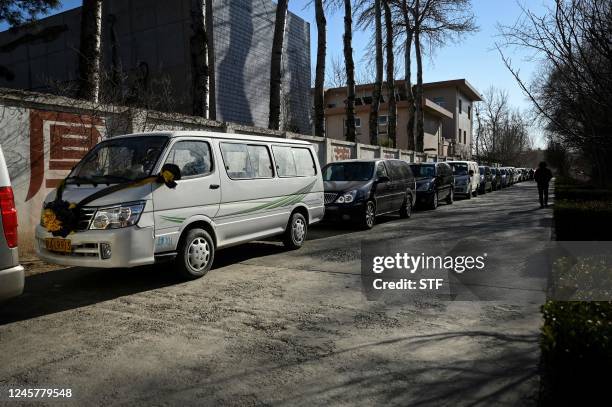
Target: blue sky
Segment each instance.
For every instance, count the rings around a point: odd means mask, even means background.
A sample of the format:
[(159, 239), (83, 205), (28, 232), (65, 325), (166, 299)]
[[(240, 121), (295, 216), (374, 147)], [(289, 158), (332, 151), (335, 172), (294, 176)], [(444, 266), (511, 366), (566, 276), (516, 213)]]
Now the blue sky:
[[(518, 0), (472, 0), (479, 31), (466, 37), (458, 44), (451, 44), (436, 51), (434, 58), (424, 58), (424, 78), (426, 82), (461, 78), (465, 78), (482, 93), (492, 85), (508, 91), (510, 104), (524, 110), (528, 110), (530, 105), (513, 78), (503, 64), (498, 52), (494, 47), (498, 35), (497, 24), (511, 25), (520, 17), (521, 11)], [(333, 56), (340, 57), (342, 52), (343, 10), (338, 10), (327, 15), (328, 37), (328, 67)], [(289, 0), (290, 10), (311, 24), (311, 61), (313, 65), (313, 75), (316, 56), (316, 25), (311, 0)], [(363, 71), (366, 64), (363, 57), (369, 52), (368, 45), (370, 33), (362, 32), (355, 32), (353, 41), (354, 55), (357, 71)], [(508, 49), (503, 51), (512, 57), (512, 64), (519, 68), (522, 78), (532, 78), (538, 63), (529, 62), (526, 54), (513, 49)], [(539, 14), (553, 0), (521, 0), (524, 5)], [(53, 13), (80, 6), (81, 0), (62, 0), (62, 7)], [(395, 60), (401, 60), (403, 56), (397, 56)], [(6, 29), (5, 25), (1, 24), (0, 29)], [(536, 134), (541, 132), (537, 129), (533, 129)]]

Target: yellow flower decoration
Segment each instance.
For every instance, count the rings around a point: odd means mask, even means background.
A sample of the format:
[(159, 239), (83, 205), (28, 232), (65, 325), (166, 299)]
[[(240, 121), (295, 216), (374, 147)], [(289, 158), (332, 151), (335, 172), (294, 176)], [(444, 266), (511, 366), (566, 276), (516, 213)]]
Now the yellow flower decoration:
[(161, 174), (164, 179), (165, 182), (168, 183), (172, 182), (174, 179), (174, 174), (171, 172), (167, 170), (166, 170), (161, 173)]
[(61, 222), (57, 219), (56, 215), (53, 210), (49, 209), (44, 209), (42, 217), (42, 224), (49, 232), (53, 232), (57, 231), (61, 229)]

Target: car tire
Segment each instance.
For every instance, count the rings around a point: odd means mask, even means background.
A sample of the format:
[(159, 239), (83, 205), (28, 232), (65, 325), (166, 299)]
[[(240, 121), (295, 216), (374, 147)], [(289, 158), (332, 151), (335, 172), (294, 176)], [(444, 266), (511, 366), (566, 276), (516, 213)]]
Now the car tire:
[(208, 232), (199, 228), (195, 228), (188, 231), (179, 244), (175, 261), (175, 269), (181, 278), (192, 280), (200, 278), (207, 274), (211, 267), (214, 261), (215, 247), (212, 239)]
[(412, 199), (411, 197), (408, 193), (405, 197), (404, 201), (399, 211), (400, 218), (410, 218), (412, 210)]
[(294, 212), (291, 216), (287, 225), (284, 236), (283, 242), (285, 247), (291, 250), (299, 249), (303, 244), (306, 238), (308, 226), (305, 216), (298, 212)]
[(360, 227), (365, 230), (372, 229), (375, 223), (376, 206), (373, 200), (368, 200), (365, 205), (364, 210), (362, 216)]
[(452, 188), (451, 189), (448, 196), (447, 195), (446, 202), (448, 204), (453, 204), (454, 200), (454, 192)]
[(437, 209), (438, 203), (438, 192), (436, 191), (433, 192), (432, 197), (430, 204), (429, 202), (429, 208), (433, 210)]

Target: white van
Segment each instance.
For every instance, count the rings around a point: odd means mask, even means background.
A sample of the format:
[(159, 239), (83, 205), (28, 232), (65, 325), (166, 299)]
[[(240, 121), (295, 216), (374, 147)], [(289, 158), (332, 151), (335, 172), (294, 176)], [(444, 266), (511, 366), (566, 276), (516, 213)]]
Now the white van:
[[(105, 188), (123, 183), (131, 186), (98, 198), (82, 207), (74, 232), (64, 237), (53, 235), (42, 223), (36, 227), (37, 252), (43, 260), (61, 265), (91, 267), (130, 267), (150, 264), (162, 260), (174, 260), (178, 272), (188, 278), (197, 278), (207, 273), (213, 263), (215, 250), (257, 239), (283, 234), (285, 246), (298, 249), (305, 241), (308, 225), (320, 221), (324, 214), (323, 184), (319, 165), (312, 144), (299, 140), (197, 131), (182, 131), (135, 134), (110, 138), (99, 143), (80, 161), (67, 178), (62, 200), (75, 204)], [(174, 164), (180, 171), (180, 178), (173, 189), (159, 182), (134, 182), (150, 179), (169, 164)], [(57, 190), (46, 198), (45, 203), (54, 201)]]
[(478, 163), (471, 161), (446, 161), (453, 169), (453, 173), (455, 181), (455, 186), (454, 191), (455, 195), (465, 196), (468, 200), (473, 196), (477, 196), (480, 184), (479, 170)]

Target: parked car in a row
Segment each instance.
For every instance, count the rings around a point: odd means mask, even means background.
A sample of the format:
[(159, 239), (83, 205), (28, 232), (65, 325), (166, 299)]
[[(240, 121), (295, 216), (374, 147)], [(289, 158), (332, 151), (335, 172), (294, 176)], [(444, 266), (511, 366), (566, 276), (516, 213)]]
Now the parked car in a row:
[(331, 163), (322, 168), (325, 196), (325, 219), (332, 220), (352, 221), (364, 228), (368, 229), (373, 227), (377, 216), (397, 211), (401, 217), (409, 218), (418, 195), (415, 179), (410, 167), (406, 162), (399, 160), (379, 160), (348, 160)]
[(480, 178), (475, 174), (479, 173), (478, 164), (473, 161), (446, 161), (452, 168), (454, 179), (454, 194), (469, 199), (473, 196), (477, 196), (478, 194), (480, 183)]
[(18, 235), (17, 228), (18, 224), (17, 213), (14, 197), (4, 156), (0, 145), (0, 301), (20, 295), (23, 291), (24, 285), (24, 268), (19, 264), (18, 249)]

